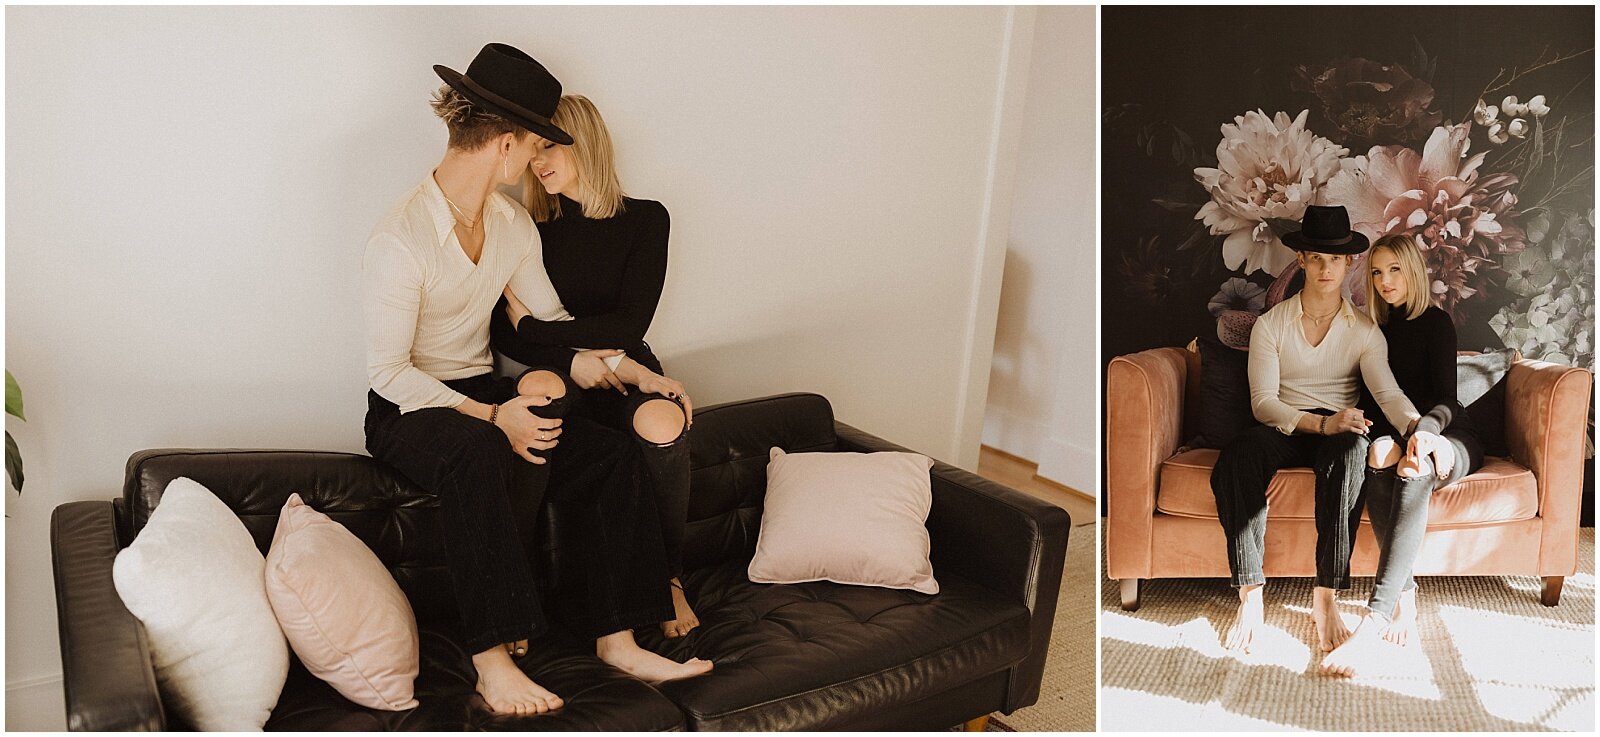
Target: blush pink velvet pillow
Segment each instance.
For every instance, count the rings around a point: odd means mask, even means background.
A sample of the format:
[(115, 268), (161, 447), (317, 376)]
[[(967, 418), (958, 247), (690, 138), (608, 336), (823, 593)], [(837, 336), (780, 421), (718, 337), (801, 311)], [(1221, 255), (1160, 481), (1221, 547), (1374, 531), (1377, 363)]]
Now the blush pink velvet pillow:
[(414, 683), (419, 671), (419, 643), (412, 607), (387, 569), (365, 544), (342, 525), (310, 507), (295, 493), (283, 507), (266, 561), (266, 588), (269, 600), (289, 644), (306, 668), (348, 699), (365, 707), (393, 711), (415, 708)]
[(930, 542), (925, 523), (931, 507), (930, 458), (919, 454), (900, 452), (787, 454), (777, 447), (770, 451), (764, 507), (755, 554), (748, 568), (748, 579), (757, 583), (794, 583), (823, 580), (837, 583), (913, 590), (931, 595), (940, 591), (929, 561)]

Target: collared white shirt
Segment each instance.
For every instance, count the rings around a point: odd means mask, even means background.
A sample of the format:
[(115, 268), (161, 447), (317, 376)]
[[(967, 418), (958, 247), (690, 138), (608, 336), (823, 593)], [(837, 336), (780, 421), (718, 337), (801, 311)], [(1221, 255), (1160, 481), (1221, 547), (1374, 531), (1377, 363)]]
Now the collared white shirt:
[(368, 241), (363, 260), (368, 386), (406, 412), (429, 407), (455, 407), (467, 398), (441, 383), (492, 371), (489, 324), (495, 304), (508, 284), (538, 320), (570, 320), (545, 270), (538, 232), (527, 212), (498, 190), (490, 194), (483, 209), (484, 244), (477, 265), (466, 256), (453, 230), (456, 221), (431, 173), (378, 223)]
[(1392, 425), (1402, 431), (1420, 416), (1395, 381), (1387, 359), (1387, 344), (1379, 327), (1344, 299), (1324, 339), (1314, 347), (1306, 339), (1300, 324), (1303, 312), (1299, 293), (1272, 308), (1257, 320), (1251, 332), (1248, 365), (1252, 409), (1256, 420), (1291, 435), (1307, 409), (1322, 408), (1338, 411), (1356, 406), (1362, 380)]

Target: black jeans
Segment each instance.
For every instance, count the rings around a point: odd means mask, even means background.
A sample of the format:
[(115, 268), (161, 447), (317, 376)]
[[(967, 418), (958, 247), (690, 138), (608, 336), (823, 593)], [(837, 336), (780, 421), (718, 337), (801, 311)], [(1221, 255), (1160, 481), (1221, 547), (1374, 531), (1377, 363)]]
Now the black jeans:
[[(1396, 465), (1381, 469), (1367, 468), (1364, 493), (1371, 523), (1379, 545), (1380, 553), (1374, 586), (1368, 605), (1372, 615), (1386, 621), (1391, 618), (1402, 592), (1415, 588), (1415, 581), (1411, 574), (1426, 531), (1429, 504), (1433, 491), (1458, 481), (1482, 466), (1481, 444), (1471, 435), (1456, 435), (1447, 431), (1443, 436), (1454, 448), (1456, 459), (1449, 475), (1441, 479), (1436, 473), (1410, 478), (1398, 476)], [(1403, 454), (1406, 445), (1403, 439), (1393, 438)]]
[(1267, 488), (1275, 472), (1286, 467), (1311, 466), (1315, 472), (1316, 586), (1343, 589), (1350, 586), (1349, 565), (1360, 517), (1360, 497), (1370, 441), (1367, 437), (1349, 432), (1328, 436), (1305, 434), (1286, 435), (1271, 427), (1258, 425), (1241, 432), (1220, 454), (1210, 478), (1221, 524), (1225, 532), (1233, 586), (1263, 584), (1264, 540), (1267, 522)]
[[(669, 575), (672, 579), (682, 574), (684, 541), (690, 491), (690, 465), (687, 421), (681, 434), (671, 442), (658, 444), (644, 440), (633, 430), (633, 417), (641, 406), (652, 400), (671, 401), (683, 410), (682, 400), (643, 392), (632, 386), (626, 396), (606, 386), (582, 391), (582, 400), (574, 410), (575, 414), (587, 417), (634, 439), (651, 477), (656, 495), (656, 507)], [(656, 373), (665, 375), (659, 362), (647, 348), (643, 351), (630, 352), (629, 356)]]
[[(668, 619), (673, 615), (659, 535), (654, 526), (631, 522), (653, 513), (653, 494), (634, 445), (610, 429), (580, 418), (565, 418), (557, 448), (536, 453), (549, 459), (546, 464), (531, 464), (514, 453), (501, 429), (448, 408), (429, 408), (401, 414), (395, 405), (370, 390), (366, 430), (368, 452), (439, 497), (446, 554), (467, 652), (478, 653), (503, 643), (536, 637), (548, 630), (548, 621), (529, 563), (520, 524), (531, 530), (544, 501), (581, 500), (583, 512), (574, 523), (587, 591), (581, 602), (571, 602), (567, 624), (579, 634), (595, 637)], [(479, 402), (501, 403), (516, 396), (516, 380), (483, 375), (444, 383)], [(569, 385), (566, 396), (532, 412), (547, 417), (560, 417), (570, 411), (577, 389)], [(551, 372), (567, 381), (564, 372)]]

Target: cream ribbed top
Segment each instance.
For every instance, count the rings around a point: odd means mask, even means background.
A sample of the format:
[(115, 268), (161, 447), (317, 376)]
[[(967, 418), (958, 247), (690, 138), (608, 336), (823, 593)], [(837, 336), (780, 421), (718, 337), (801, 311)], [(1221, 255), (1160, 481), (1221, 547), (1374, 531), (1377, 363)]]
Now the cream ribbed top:
[(1305, 410), (1323, 408), (1338, 411), (1356, 406), (1362, 380), (1392, 425), (1403, 430), (1420, 415), (1398, 386), (1388, 365), (1387, 344), (1379, 327), (1344, 299), (1327, 335), (1318, 346), (1309, 345), (1300, 326), (1301, 300), (1298, 294), (1272, 308), (1257, 320), (1251, 332), (1248, 366), (1252, 408), (1255, 419), (1286, 434), (1293, 433)]

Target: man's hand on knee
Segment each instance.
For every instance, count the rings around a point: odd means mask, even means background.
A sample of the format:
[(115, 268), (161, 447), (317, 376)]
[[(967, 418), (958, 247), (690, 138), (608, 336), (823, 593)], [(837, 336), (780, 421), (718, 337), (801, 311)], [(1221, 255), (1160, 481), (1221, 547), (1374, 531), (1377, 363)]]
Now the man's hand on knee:
[(561, 430), (562, 420), (537, 417), (527, 408), (549, 402), (545, 394), (533, 395), (521, 395), (501, 405), (495, 423), (506, 435), (514, 451), (530, 463), (545, 464), (546, 459), (533, 454), (533, 450), (549, 450), (556, 447)]

